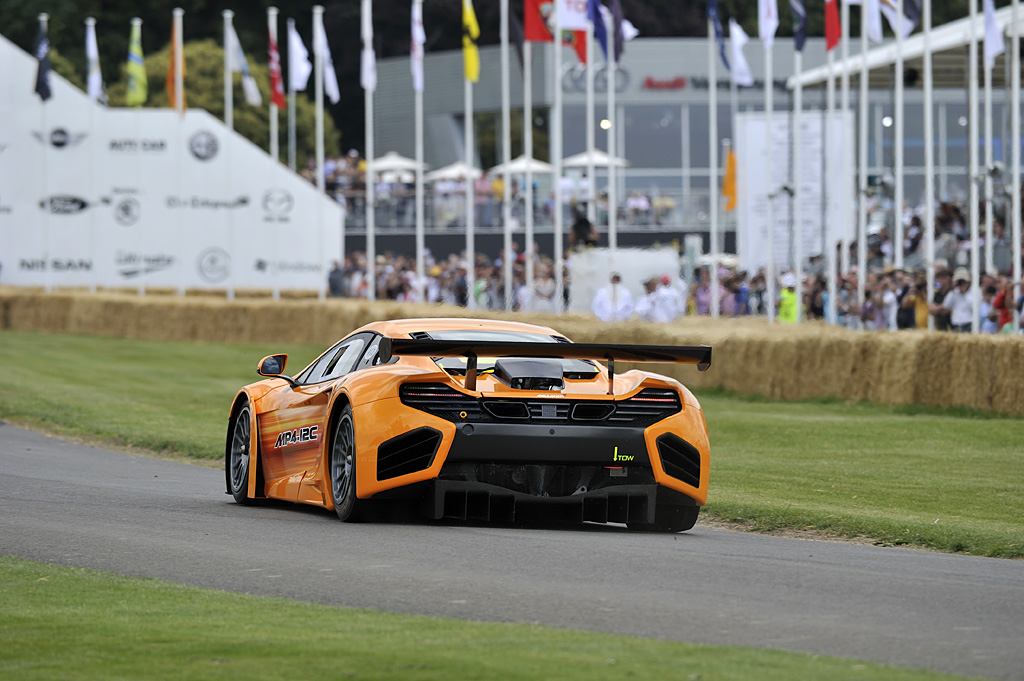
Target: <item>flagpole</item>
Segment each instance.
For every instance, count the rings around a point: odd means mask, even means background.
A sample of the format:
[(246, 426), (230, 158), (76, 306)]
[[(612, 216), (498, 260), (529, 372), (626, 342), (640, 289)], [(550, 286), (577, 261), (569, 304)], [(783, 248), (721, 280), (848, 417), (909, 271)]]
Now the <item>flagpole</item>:
[(861, 3), (861, 59), (859, 105), (859, 150), (858, 233), (857, 238), (858, 256), (857, 260), (858, 264), (857, 292), (858, 310), (863, 310), (865, 299), (865, 286), (867, 274), (867, 249), (866, 245), (868, 181), (868, 119), (869, 73), (867, 61), (868, 43), (868, 22), (867, 1)]
[(766, 171), (768, 178), (768, 189), (766, 217), (767, 233), (766, 309), (769, 322), (775, 321), (775, 288), (776, 284), (775, 261), (775, 228), (774, 197), (776, 190), (776, 181), (774, 169), (773, 88), (773, 54), (770, 48), (766, 47), (764, 96), (765, 116)]
[[(509, 34), (509, 0), (500, 0), (500, 43), (502, 118), (502, 141), (504, 169), (503, 174), (503, 208), (502, 212), (503, 232), (503, 251), (502, 258), (504, 285), (504, 309), (511, 312), (513, 301), (513, 284), (512, 241), (511, 222), (512, 218), (511, 201), (511, 175), (509, 171), (509, 165), (511, 161), (511, 132)], [(532, 158), (527, 158), (528, 164), (532, 163)]]
[(800, 76), (802, 69), (802, 51), (798, 49), (794, 55), (794, 71), (797, 75), (797, 79), (794, 97), (793, 147), (791, 160), (793, 171), (793, 192), (794, 254), (796, 277), (796, 320), (799, 324), (803, 320), (803, 264), (804, 252), (803, 237), (802, 182), (802, 140), (803, 98), (802, 83)]
[(611, 42), (608, 58), (607, 77), (608, 117), (609, 125), (606, 133), (608, 160), (607, 176), (608, 180), (608, 224), (609, 246), (611, 261), (615, 261), (617, 246), (617, 177), (616, 160), (617, 150), (616, 137), (618, 133), (616, 104), (617, 86), (618, 59), (615, 36), (617, 31), (621, 31), (621, 27), (612, 26), (610, 31), (606, 29), (606, 40)]
[(897, 0), (896, 51), (895, 72), (895, 96), (894, 113), (895, 125), (894, 166), (895, 182), (894, 205), (894, 236), (893, 241), (894, 263), (897, 268), (903, 268), (904, 233), (903, 208), (905, 192), (904, 169), (905, 114), (904, 93), (903, 23), (905, 19), (904, 10), (905, 0)]
[(555, 206), (554, 207), (554, 238), (553, 243), (556, 287), (554, 304), (556, 313), (561, 314), (564, 309), (565, 284), (564, 279), (564, 260), (563, 241), (564, 215), (562, 189), (562, 165), (563, 145), (562, 132), (563, 116), (562, 67), (562, 29), (561, 2), (556, 4), (554, 25), (553, 60), (554, 71), (553, 90), (554, 90), (551, 135)]
[(985, 216), (985, 272), (991, 271), (993, 265), (993, 199), (993, 179), (991, 173), (994, 161), (993, 146), (992, 101), (992, 68), (986, 67), (984, 71), (984, 95), (983, 99), (984, 139), (984, 166), (983, 170), (984, 184)]
[(978, 175), (978, 86), (977, 77), (978, 57), (976, 25), (978, 16), (977, 9), (977, 0), (969, 0), (970, 34), (969, 46), (968, 135), (969, 169), (968, 167), (969, 212), (971, 247), (971, 267), (972, 333), (978, 333), (980, 329), (980, 304), (979, 267), (980, 251), (978, 241), (980, 237), (978, 207), (979, 198)]
[[(415, 153), (416, 166), (415, 175), (415, 219), (417, 292), (420, 303), (432, 302), (426, 300), (425, 264), (424, 260), (425, 244), (424, 185), (423, 168), (424, 164), (423, 95), (422, 80), (420, 84), (414, 83), (414, 117)], [(418, 59), (422, 77), (422, 54), (423, 46), (416, 40), (416, 27), (413, 25), (413, 39), (411, 47), (414, 52), (413, 59)], [(414, 21), (422, 21), (422, 0), (413, 0), (413, 13)]]
[(710, 313), (713, 318), (719, 316), (720, 308), (720, 301), (717, 271), (718, 267), (718, 220), (719, 198), (718, 175), (718, 134), (717, 67), (715, 51), (716, 39), (714, 22), (709, 18), (708, 22), (709, 118), (709, 248), (711, 256), (711, 262), (709, 274), (710, 298), (711, 307)]
[[(135, 111), (133, 116), (135, 128), (135, 135), (137, 140), (141, 140), (141, 103), (134, 106)], [(141, 145), (137, 145), (135, 150), (136, 172), (140, 178), (142, 174), (141, 163), (142, 152)], [(141, 27), (143, 23), (142, 19), (138, 17), (131, 18), (132, 34), (134, 36), (135, 28), (138, 27), (140, 36), (139, 42), (141, 46)], [(141, 296), (145, 296), (146, 292), (146, 287), (144, 277), (140, 277), (137, 289), (137, 295)], [(129, 52), (129, 61), (132, 56), (130, 43)], [(180, 162), (175, 160), (176, 170)]]
[[(44, 291), (49, 294), (53, 289), (53, 272), (51, 252), (52, 248), (50, 224), (50, 215), (52, 211), (54, 198), (49, 194), (49, 165), (48, 161), (49, 145), (46, 101), (40, 97), (40, 112), (42, 123), (42, 133), (44, 137), (44, 150), (42, 155), (43, 179), (44, 196), (47, 197), (43, 212), (44, 272)], [(38, 19), (43, 36), (48, 40), (48, 13), (39, 13)], [(38, 52), (35, 57), (39, 58)]]
[(223, 24), (224, 61), (223, 70), (224, 122), (229, 129), (233, 129), (233, 80), (230, 65), (231, 58), (230, 53), (231, 46), (230, 45), (229, 34), (234, 14), (232, 10), (222, 10)]
[(465, 161), (467, 168), (466, 177), (465, 205), (467, 277), (467, 308), (476, 310), (477, 304), (474, 293), (476, 276), (475, 269), (475, 195), (474, 178), (472, 177), (474, 140), (473, 97), (473, 82), (464, 76), (464, 148)]
[[(276, 165), (279, 161), (279, 142), (278, 138), (279, 130), (278, 109), (274, 102), (274, 93), (271, 92), (269, 109), (270, 129), (270, 138), (269, 145), (270, 153)], [(278, 9), (274, 7), (267, 8), (268, 28), (268, 33), (276, 45), (278, 36), (277, 26)]]
[(595, 144), (594, 97), (594, 65), (596, 58), (594, 47), (594, 25), (589, 19), (586, 23), (585, 39), (587, 59), (585, 70), (586, 111), (585, 116), (586, 125), (587, 171), (587, 183), (586, 208), (587, 218), (593, 226), (597, 228), (595, 162), (594, 164)]
[[(174, 57), (174, 68), (175, 100), (173, 105), (179, 114), (176, 129), (179, 142), (182, 135), (182, 126), (184, 115), (184, 94), (183, 71), (184, 64), (183, 51), (183, 19), (184, 9), (175, 7), (172, 14), (174, 43), (172, 50)], [(181, 195), (182, 177), (183, 168), (179, 157), (177, 168), (179, 196)], [(185, 274), (182, 270), (182, 279), (179, 285), (179, 295), (184, 296), (186, 291)], [(183, 218), (183, 210), (176, 211), (179, 232), (181, 231)], [(231, 253), (230, 233), (228, 253)], [(229, 286), (229, 299), (232, 292)]]
[[(1011, 39), (1011, 137), (1013, 141), (1011, 148), (1011, 191), (1012, 221), (1011, 225), (1013, 257), (1013, 302), (1018, 301), (1021, 290), (1021, 251), (1022, 247), (1021, 222), (1021, 157), (1020, 74), (1019, 0), (1012, 0), (1012, 21), (1013, 33)], [(1013, 304), (1013, 334), (1020, 334), (1020, 311), (1016, 304)]]
[[(934, 174), (935, 170), (934, 153), (933, 73), (931, 39), (932, 18), (931, 7), (931, 0), (923, 0), (922, 5), (924, 41), (923, 59), (924, 81), (924, 127), (925, 197), (924, 232), (927, 295), (929, 304), (934, 291), (935, 264), (934, 251), (935, 193)], [(935, 323), (934, 316), (929, 314), (928, 328), (934, 331)]]
[[(535, 272), (534, 267), (534, 200), (532, 163), (527, 163), (525, 179), (525, 243), (524, 247), (526, 283), (528, 295), (527, 299), (533, 302)], [(523, 48), (523, 91), (524, 111), (523, 118), (524, 152), (528, 160), (534, 158), (533, 137), (532, 81), (532, 41), (524, 41)]]
[[(316, 204), (320, 250), (321, 273), (326, 275), (324, 252), (323, 197), (325, 193), (324, 160), (324, 115), (323, 106), (324, 84), (324, 57), (321, 42), (319, 38), (322, 25), (323, 6), (315, 5), (312, 9), (313, 23), (314, 78), (315, 124), (315, 160), (316, 184), (319, 194)], [(326, 276), (323, 276), (321, 285), (319, 289), (318, 297), (321, 301), (326, 298)]]
[[(365, 175), (366, 197), (366, 248), (368, 285), (367, 290), (367, 299), (371, 301), (376, 300), (376, 250), (375, 239), (376, 235), (375, 196), (375, 183), (374, 158), (375, 154), (374, 105), (375, 89), (369, 90), (364, 90), (365, 136), (366, 171)], [(361, 15), (363, 23), (369, 27), (369, 32), (372, 37), (372, 0), (362, 0)], [(364, 45), (364, 50), (369, 48)]]
[(823, 186), (825, 191), (825, 218), (823, 222), (825, 233), (824, 244), (826, 265), (828, 269), (827, 283), (828, 289), (828, 302), (826, 312), (826, 323), (836, 325), (837, 289), (836, 227), (833, 223), (835, 193), (829, 181), (831, 169), (835, 164), (833, 144), (834, 144), (833, 123), (835, 111), (834, 49), (827, 49), (827, 60), (826, 114), (824, 135), (825, 145), (825, 169)]
[[(296, 135), (295, 122), (296, 92), (291, 74), (291, 64), (289, 64), (288, 93), (288, 164), (293, 173), (296, 169)], [(288, 34), (290, 37), (294, 31), (295, 22), (293, 18), (287, 18)], [(289, 60), (294, 59), (293, 55), (289, 52)]]
[[(849, 53), (849, 26), (850, 14), (849, 5), (846, 0), (836, 0), (840, 3), (841, 15), (841, 58), (843, 65), (841, 76), (841, 93), (840, 102), (842, 129), (845, 131), (845, 122), (849, 112), (850, 100)], [(849, 238), (851, 234), (851, 210), (849, 186), (842, 185), (842, 190), (839, 196), (840, 200), (840, 268), (844, 275), (849, 273), (850, 265)], [(849, 151), (844, 132), (840, 141), (841, 159), (841, 166), (844, 172), (850, 166)]]
[[(96, 160), (95, 109), (98, 102), (92, 98), (92, 92), (88, 92), (90, 96), (89, 106), (88, 125), (90, 136), (88, 144), (90, 173), (90, 200), (94, 200), (96, 193), (97, 175)], [(91, 266), (89, 291), (94, 294), (97, 289), (97, 281), (98, 273), (95, 265), (96, 259), (96, 225), (97, 219), (96, 210), (91, 210), (90, 215), (89, 250)], [(87, 81), (92, 78), (91, 68), (92, 64), (92, 56), (89, 52), (89, 35), (91, 31), (94, 36), (96, 20), (94, 17), (87, 17), (85, 21), (87, 36), (87, 61), (88, 65)]]

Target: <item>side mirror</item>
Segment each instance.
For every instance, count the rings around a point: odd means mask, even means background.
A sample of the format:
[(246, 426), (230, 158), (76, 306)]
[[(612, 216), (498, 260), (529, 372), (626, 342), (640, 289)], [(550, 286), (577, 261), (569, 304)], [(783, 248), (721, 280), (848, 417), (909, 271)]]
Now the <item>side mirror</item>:
[(284, 373), (287, 360), (287, 354), (278, 354), (265, 357), (258, 364), (257, 371), (259, 375), (271, 377), (279, 376)]

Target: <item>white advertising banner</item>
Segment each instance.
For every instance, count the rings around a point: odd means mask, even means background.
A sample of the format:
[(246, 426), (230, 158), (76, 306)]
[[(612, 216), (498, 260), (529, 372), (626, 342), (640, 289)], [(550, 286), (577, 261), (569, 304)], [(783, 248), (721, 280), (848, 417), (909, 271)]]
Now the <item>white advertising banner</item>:
[[(802, 211), (803, 254), (808, 258), (827, 251), (825, 224), (833, 225), (833, 248), (838, 240), (842, 223), (841, 192), (847, 191), (850, 198), (854, 198), (852, 115), (837, 113), (831, 123), (831, 144), (826, 166), (826, 114), (806, 110), (800, 118), (802, 147), (797, 154), (791, 144), (791, 127), (793, 120), (784, 111), (773, 115), (771, 136), (767, 135), (764, 113), (742, 113), (735, 116), (737, 171), (737, 247), (741, 269), (755, 271), (768, 263), (768, 239), (767, 224), (768, 200), (772, 200), (773, 214), (774, 262), (779, 271), (795, 267), (795, 232), (792, 217), (793, 196), (788, 190), (792, 184), (792, 165), (794, 158), (800, 163), (801, 186), (798, 194)], [(768, 144), (772, 144), (772, 169), (767, 168)], [(842, 162), (844, 144), (849, 161), (845, 166)], [(826, 206), (827, 191), (833, 194)]]
[(0, 62), (11, 67), (0, 70), (0, 202), (0, 284), (31, 286), (67, 286), (209, 288), (321, 289), (331, 262), (341, 258), (342, 207), (204, 110), (188, 110), (183, 117), (170, 109), (110, 109), (89, 104), (86, 95), (53, 73), (53, 97), (44, 105), (33, 92), (36, 60), (0, 36)]

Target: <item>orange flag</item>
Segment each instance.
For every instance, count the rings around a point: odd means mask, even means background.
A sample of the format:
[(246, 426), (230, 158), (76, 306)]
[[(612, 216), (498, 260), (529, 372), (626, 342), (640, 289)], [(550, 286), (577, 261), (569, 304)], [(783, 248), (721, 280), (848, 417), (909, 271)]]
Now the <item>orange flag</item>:
[(736, 208), (737, 200), (736, 162), (736, 156), (730, 147), (727, 157), (722, 187), (722, 194), (727, 199), (725, 207), (725, 211), (731, 211)]
[[(176, 27), (172, 22), (171, 48), (170, 53), (170, 61), (165, 82), (165, 87), (168, 94), (170, 107), (176, 109), (176, 70), (178, 43), (178, 39)], [(182, 101), (182, 114), (187, 106), (187, 101), (183, 84)], [(182, 83), (187, 73), (185, 66), (185, 60), (183, 55), (182, 60)]]

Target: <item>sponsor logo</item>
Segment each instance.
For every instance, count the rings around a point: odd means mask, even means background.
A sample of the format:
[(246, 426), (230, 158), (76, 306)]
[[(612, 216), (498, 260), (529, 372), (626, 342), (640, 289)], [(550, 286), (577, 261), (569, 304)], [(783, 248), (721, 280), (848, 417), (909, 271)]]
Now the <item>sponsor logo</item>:
[(137, 199), (129, 196), (121, 199), (115, 203), (114, 213), (116, 221), (123, 226), (130, 226), (135, 224), (139, 220), (141, 212), (141, 205)]
[(265, 212), (264, 221), (269, 222), (288, 222), (290, 213), (294, 206), (294, 199), (291, 193), (286, 190), (274, 188), (264, 192), (262, 200), (262, 206)]
[(646, 90), (679, 90), (686, 89), (689, 84), (689, 79), (684, 76), (680, 76), (670, 79), (656, 79), (652, 76), (648, 76), (642, 84), (642, 88)]
[(167, 141), (163, 139), (146, 139), (124, 138), (118, 138), (109, 140), (108, 147), (109, 151), (117, 153), (144, 152), (165, 152), (167, 149)]
[[(279, 272), (300, 273), (317, 273), (321, 271), (321, 266), (319, 263), (278, 261), (276, 264)], [(261, 259), (257, 259), (254, 264), (254, 269), (259, 272), (266, 272), (270, 271), (275, 263)]]
[(115, 264), (119, 275), (123, 278), (128, 279), (168, 269), (173, 266), (175, 259), (172, 255), (163, 253), (149, 254), (121, 251), (117, 251), (115, 258)]
[(169, 196), (166, 200), (166, 204), (169, 209), (207, 209), (212, 210), (241, 208), (250, 204), (250, 197), (244, 195), (233, 199), (220, 199), (205, 197), (194, 196), (190, 197), (184, 197)]
[(318, 424), (313, 426), (305, 427), (282, 432), (277, 436), (274, 448), (279, 449), (294, 444), (310, 442), (314, 442), (318, 440)]
[(40, 208), (53, 214), (64, 215), (73, 215), (84, 211), (91, 206), (86, 200), (80, 197), (69, 195), (56, 195), (42, 199), (39, 203)]
[[(586, 92), (586, 66), (579, 64), (572, 64), (563, 67), (562, 84), (563, 92)], [(603, 92), (607, 91), (609, 76), (607, 65), (594, 68), (594, 92)], [(617, 67), (615, 81), (615, 90), (619, 93), (624, 92), (629, 86), (631, 78), (629, 72), (620, 66)]]
[(228, 253), (222, 249), (218, 248), (209, 248), (200, 253), (197, 262), (198, 271), (203, 280), (209, 283), (218, 283), (227, 279), (230, 273), (230, 257)]
[(207, 161), (215, 157), (218, 151), (219, 146), (218, 141), (215, 135), (207, 131), (199, 131), (192, 136), (189, 141), (189, 150), (198, 160)]
[(613, 458), (613, 462), (631, 462), (636, 458), (632, 455), (618, 454), (618, 449), (617, 445), (614, 449)]
[[(51, 259), (49, 270), (57, 272), (91, 271), (93, 263), (89, 260), (61, 259)], [(48, 270), (46, 260), (41, 259), (21, 259), (19, 262), (19, 269), (23, 271), (36, 272), (40, 272)]]
[(42, 143), (48, 143), (55, 148), (60, 149), (77, 145), (86, 137), (87, 133), (83, 132), (75, 133), (70, 133), (66, 128), (54, 128), (48, 136), (43, 132), (34, 131), (33, 136)]

